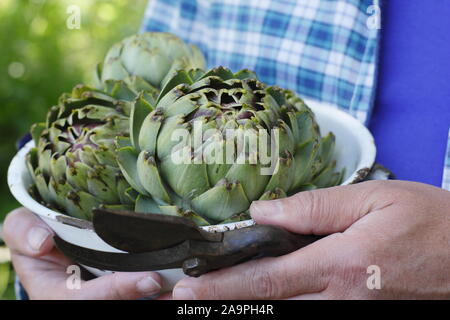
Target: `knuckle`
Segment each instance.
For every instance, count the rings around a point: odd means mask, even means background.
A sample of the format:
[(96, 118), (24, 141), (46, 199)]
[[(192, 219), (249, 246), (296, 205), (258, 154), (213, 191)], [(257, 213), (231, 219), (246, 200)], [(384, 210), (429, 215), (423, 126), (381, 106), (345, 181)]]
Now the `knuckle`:
[(220, 281), (219, 281), (214, 277), (213, 273), (208, 273), (203, 275), (196, 279), (198, 284), (193, 287), (189, 286), (193, 292), (195, 299), (200, 300), (209, 300), (224, 299), (224, 294), (222, 286)]
[(216, 281), (209, 281), (207, 287), (206, 285), (207, 289), (206, 291), (199, 290), (201, 291), (196, 291), (195, 295), (197, 299), (221, 299), (222, 297), (220, 286)]
[(371, 195), (376, 197), (389, 195), (391, 192), (397, 188), (394, 182), (394, 184), (393, 185), (392, 181), (384, 180), (370, 180), (372, 181), (368, 181), (360, 183), (360, 185), (365, 187), (366, 195)]
[(280, 293), (280, 289), (278, 283), (272, 276), (270, 272), (259, 267), (251, 273), (250, 282), (250, 292), (252, 296), (257, 299), (267, 299), (279, 297)]
[(323, 189), (319, 190), (314, 190), (310, 191), (302, 192), (297, 201), (298, 210), (305, 225), (309, 226), (311, 233), (313, 228), (321, 229), (324, 226), (333, 225), (335, 219), (338, 219), (338, 216), (334, 214), (329, 214), (334, 211), (335, 202), (330, 200), (332, 196), (330, 189)]
[(110, 299), (115, 300), (126, 300), (126, 298), (123, 293), (121, 289), (122, 287), (118, 277), (117, 273), (114, 273), (111, 277), (111, 281), (108, 282), (108, 287), (107, 289), (109, 293)]
[(292, 202), (293, 207), (297, 213), (301, 218), (304, 221), (305, 225), (311, 225), (314, 221), (320, 205), (320, 201), (319, 197), (317, 197), (313, 191), (305, 191), (295, 195), (292, 199), (293, 203)]
[(366, 187), (361, 195), (360, 202), (362, 206), (361, 210), (366, 212), (370, 212), (377, 209), (383, 208), (390, 205), (394, 203), (398, 200), (399, 189), (396, 183), (391, 183), (394, 181), (380, 180), (378, 181), (369, 181), (361, 183), (365, 185)]
[(13, 236), (16, 223), (16, 222), (19, 217), (20, 213), (20, 209), (16, 209), (8, 214), (5, 219), (4, 222), (3, 228), (4, 236), (6, 243)]
[(366, 191), (370, 194), (378, 197), (382, 197), (393, 202), (403, 199), (411, 200), (416, 199), (421, 197), (421, 192), (418, 192), (416, 184), (410, 182), (406, 183), (403, 181), (382, 180), (363, 182), (371, 187)]

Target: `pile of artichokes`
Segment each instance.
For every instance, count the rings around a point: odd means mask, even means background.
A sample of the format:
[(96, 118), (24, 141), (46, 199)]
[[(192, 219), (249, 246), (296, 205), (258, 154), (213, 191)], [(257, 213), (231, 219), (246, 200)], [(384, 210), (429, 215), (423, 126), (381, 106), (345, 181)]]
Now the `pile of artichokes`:
[[(267, 85), (259, 81), (253, 72), (245, 70), (234, 73), (221, 66), (206, 72), (204, 58), (196, 47), (187, 45), (173, 35), (164, 33), (145, 33), (125, 39), (111, 48), (102, 64), (96, 67), (94, 87), (78, 85), (68, 94), (62, 94), (58, 104), (50, 109), (45, 123), (34, 124), (31, 131), (35, 146), (27, 156), (27, 164), (34, 183), (30, 190), (33, 196), (47, 206), (76, 217), (90, 220), (92, 209), (98, 206), (188, 217), (201, 226), (249, 219), (248, 208), (253, 200), (282, 198), (300, 191), (337, 185), (341, 182), (342, 172), (336, 172), (333, 159), (334, 137), (332, 133), (322, 138), (313, 113), (298, 96), (291, 91)], [(252, 148), (251, 139), (258, 141), (258, 148)], [(238, 133), (230, 138), (229, 132)]]

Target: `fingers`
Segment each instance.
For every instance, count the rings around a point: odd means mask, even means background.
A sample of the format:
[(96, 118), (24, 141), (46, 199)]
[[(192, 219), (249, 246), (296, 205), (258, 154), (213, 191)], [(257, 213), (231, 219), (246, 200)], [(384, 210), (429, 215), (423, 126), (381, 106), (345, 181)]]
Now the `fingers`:
[(158, 274), (153, 272), (134, 272), (132, 273), (115, 273), (107, 275), (88, 281), (82, 283), (80, 290), (70, 290), (68, 297), (69, 299), (92, 300), (131, 300), (149, 297), (158, 294), (161, 289), (161, 280)]
[(345, 230), (356, 221), (368, 213), (380, 207), (386, 206), (390, 202), (389, 197), (380, 197), (377, 191), (384, 183), (377, 181), (371, 181), (352, 185), (344, 186), (301, 192), (287, 198), (268, 201), (257, 201), (253, 202), (250, 208), (251, 216), (257, 223), (278, 225), (292, 232), (304, 234), (328, 234), (336, 232), (341, 232)]
[(41, 256), (51, 251), (53, 247), (53, 233), (47, 225), (27, 209), (23, 208), (18, 208), (7, 215), (4, 224), (4, 238), (7, 245), (13, 253), (15, 253), (30, 256)]
[[(39, 258), (20, 255), (14, 255), (12, 256), (15, 269), (24, 287), (31, 299), (43, 299), (48, 300), (59, 299), (82, 300), (123, 300), (144, 298), (157, 294), (161, 288), (161, 280), (158, 274), (151, 272), (127, 273), (116, 273), (107, 275), (87, 281), (78, 278), (80, 286), (78, 287), (67, 285), (73, 281), (74, 274), (72, 270), (67, 270), (73, 263), (64, 258), (60, 260), (61, 256), (55, 248), (50, 254)], [(75, 276), (81, 277), (81, 273)]]
[(329, 248), (333, 249), (336, 236), (329, 236), (293, 253), (280, 257), (255, 260), (206, 274), (198, 278), (186, 278), (180, 281), (173, 290), (173, 299), (185, 299), (189, 300), (196, 299), (278, 299), (290, 297), (306, 293), (319, 292), (326, 289), (331, 271), (331, 260), (332, 253)]
[(52, 300), (56, 299), (81, 300), (129, 300), (149, 297), (159, 293), (161, 286), (159, 276), (155, 273), (150, 272), (130, 273), (116, 273), (107, 275), (88, 281), (82, 281), (80, 278), (80, 287), (76, 288), (68, 286), (68, 282), (72, 274), (67, 272), (67, 268), (69, 264), (65, 266), (47, 261), (40, 258), (34, 258), (16, 255), (14, 258), (14, 265), (24, 287), (31, 299), (37, 299)]

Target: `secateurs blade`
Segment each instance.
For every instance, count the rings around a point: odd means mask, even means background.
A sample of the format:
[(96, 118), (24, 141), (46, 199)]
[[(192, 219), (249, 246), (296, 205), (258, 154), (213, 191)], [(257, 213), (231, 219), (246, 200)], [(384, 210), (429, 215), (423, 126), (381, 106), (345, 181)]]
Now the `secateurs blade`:
[(80, 264), (101, 269), (116, 271), (151, 271), (174, 268), (182, 268), (185, 274), (192, 276), (199, 276), (210, 271), (234, 265), (252, 259), (270, 256), (280, 256), (297, 250), (321, 238), (314, 235), (299, 235), (291, 233), (279, 227), (268, 225), (256, 225), (228, 231), (212, 233), (202, 229), (189, 219), (181, 217), (167, 215), (103, 209), (95, 209), (93, 213), (93, 224), (95, 232), (107, 243), (113, 247), (126, 252), (108, 252), (95, 250), (75, 245), (55, 236), (55, 242), (58, 248), (67, 256)]

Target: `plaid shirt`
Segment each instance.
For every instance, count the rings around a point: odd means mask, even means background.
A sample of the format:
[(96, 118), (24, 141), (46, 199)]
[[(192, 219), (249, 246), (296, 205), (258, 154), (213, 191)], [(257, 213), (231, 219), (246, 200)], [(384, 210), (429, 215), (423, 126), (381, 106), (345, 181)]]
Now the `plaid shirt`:
[[(376, 22), (379, 6), (379, 0), (247, 0), (151, 0), (146, 11), (142, 31), (160, 31), (174, 33), (186, 41), (197, 45), (206, 56), (208, 67), (223, 65), (235, 70), (246, 68), (254, 70), (262, 81), (293, 90), (307, 100), (316, 100), (347, 111), (365, 124), (369, 122), (375, 93), (377, 64), (380, 32)], [(450, 138), (442, 184), (443, 188), (450, 190)]]
[(443, 188), (450, 191), (450, 129), (449, 131), (447, 147), (447, 150), (446, 155), (445, 164), (443, 176), (442, 187)]
[(171, 32), (188, 42), (196, 44), (205, 55), (209, 67), (221, 65), (228, 67), (235, 71), (245, 68), (255, 71), (260, 79), (268, 84), (274, 84), (296, 91), (306, 98), (317, 100), (344, 109), (363, 122), (368, 120), (375, 91), (375, 75), (378, 47), (379, 29), (368, 27), (369, 13), (376, 0), (342, 0), (330, 1), (308, 0), (295, 1), (255, 0), (246, 1), (232, 0), (151, 0), (145, 15), (143, 30)]

